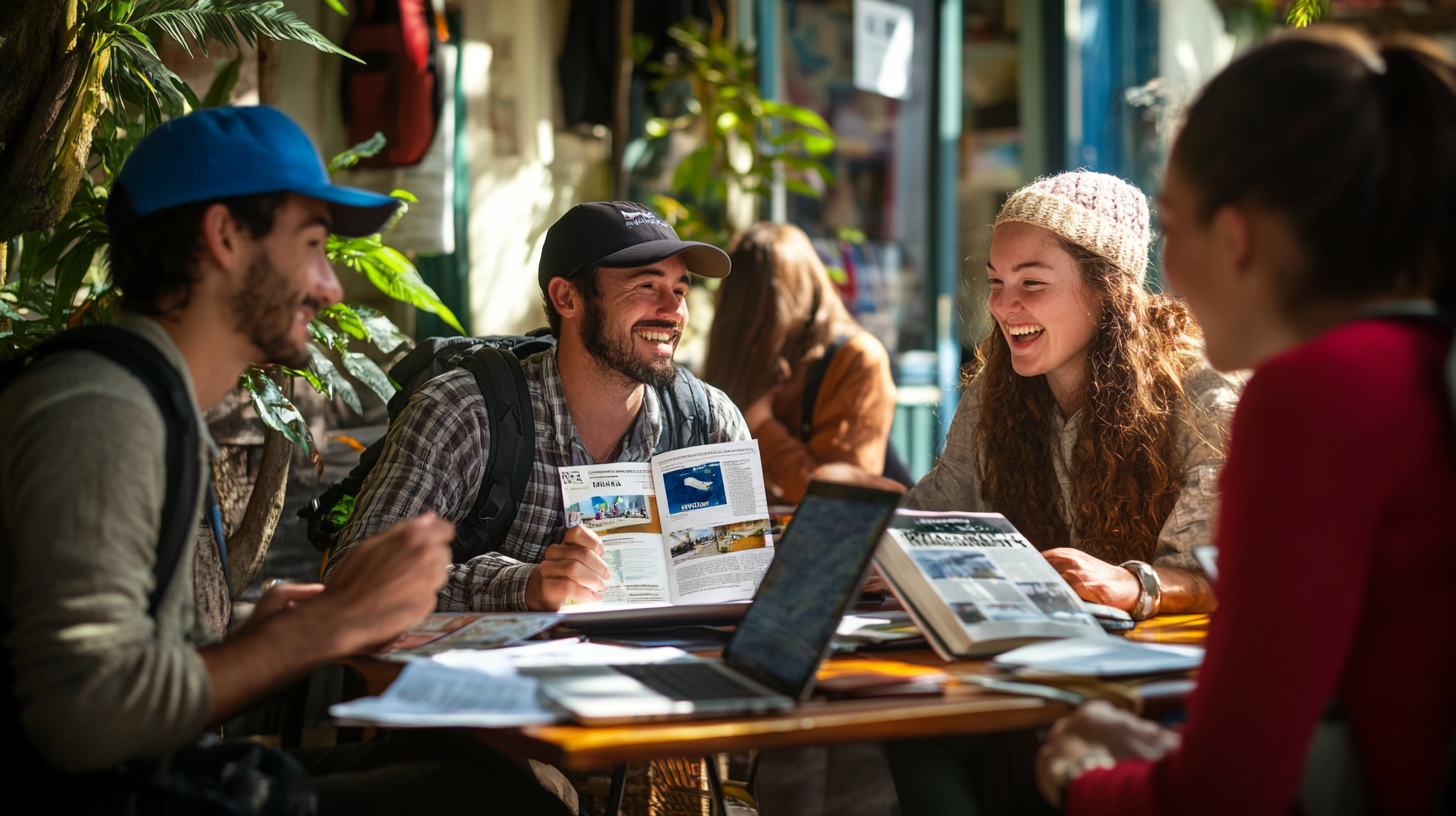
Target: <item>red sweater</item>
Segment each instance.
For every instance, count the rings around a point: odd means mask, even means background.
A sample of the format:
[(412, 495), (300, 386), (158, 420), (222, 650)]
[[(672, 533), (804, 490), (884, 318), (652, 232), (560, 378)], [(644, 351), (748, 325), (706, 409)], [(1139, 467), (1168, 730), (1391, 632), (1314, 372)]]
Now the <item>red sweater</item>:
[(1218, 608), (1208, 632), (1206, 659), (1190, 700), (1182, 747), (1157, 763), (1132, 761), (1082, 775), (1068, 789), (1068, 814), (1098, 814), (1286, 814), (1296, 812), (1295, 797), (1310, 736), (1327, 702), (1337, 694), (1350, 720), (1374, 811), (1386, 814), (1428, 814), (1456, 715), (1456, 454), (1442, 372), (1452, 335), (1439, 327), (1372, 318), (1343, 326), (1260, 366), (1244, 392), (1233, 421), (1229, 455), (1220, 483)]

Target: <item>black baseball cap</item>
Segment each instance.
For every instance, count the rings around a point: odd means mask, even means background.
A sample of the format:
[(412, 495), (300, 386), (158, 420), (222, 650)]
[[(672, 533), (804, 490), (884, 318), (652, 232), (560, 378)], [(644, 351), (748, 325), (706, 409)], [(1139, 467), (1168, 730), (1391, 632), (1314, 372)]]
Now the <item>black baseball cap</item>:
[(572, 208), (548, 229), (537, 278), (542, 291), (546, 292), (551, 279), (557, 277), (570, 279), (587, 267), (630, 268), (646, 266), (676, 255), (682, 255), (689, 272), (706, 277), (721, 278), (730, 273), (731, 265), (728, 255), (718, 247), (705, 243), (680, 240), (672, 227), (650, 208), (635, 202), (612, 201), (583, 203)]

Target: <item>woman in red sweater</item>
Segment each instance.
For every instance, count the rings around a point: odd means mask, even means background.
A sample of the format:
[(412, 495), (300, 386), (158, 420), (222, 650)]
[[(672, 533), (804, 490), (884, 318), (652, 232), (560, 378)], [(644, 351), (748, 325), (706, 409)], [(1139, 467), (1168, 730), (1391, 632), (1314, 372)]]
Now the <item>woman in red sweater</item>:
[(1185, 728), (1178, 734), (1102, 705), (1090, 704), (1056, 725), (1037, 762), (1043, 794), (1072, 814), (1270, 814), (1335, 812), (1431, 813), (1456, 718), (1456, 641), (1447, 626), (1456, 603), (1456, 448), (1445, 372), (1451, 329), (1419, 315), (1455, 307), (1456, 230), (1456, 73), (1432, 45), (1410, 42), (1382, 47), (1349, 30), (1326, 29), (1278, 39), (1237, 60), (1200, 93), (1174, 146), (1159, 209), (1166, 238), (1164, 270), (1203, 328), (1210, 362), (1219, 369), (1255, 368), (1235, 415), (1222, 483), (1216, 612)]

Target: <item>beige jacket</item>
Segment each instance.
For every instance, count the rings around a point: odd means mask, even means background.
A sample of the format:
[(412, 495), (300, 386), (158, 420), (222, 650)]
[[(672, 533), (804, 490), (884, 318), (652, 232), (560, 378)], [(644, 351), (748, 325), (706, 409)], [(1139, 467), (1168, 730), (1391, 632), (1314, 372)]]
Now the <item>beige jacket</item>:
[[(191, 580), (193, 552), (185, 549), (155, 621), (146, 614), (165, 487), (165, 427), (152, 398), (140, 381), (107, 359), (88, 353), (70, 353), (44, 359), (0, 397), (0, 599), (16, 626), (5, 642), (11, 652), (22, 721), (41, 755), (56, 768), (72, 772), (101, 769), (127, 759), (158, 756), (189, 742), (203, 730), (210, 703), (210, 680), (196, 647), (204, 636), (196, 624)], [(150, 319), (128, 315), (117, 322), (154, 343), (181, 372), (190, 396), (193, 390), (184, 359), (160, 325)], [(211, 443), (199, 411), (198, 420), (204, 436), (202, 478), (206, 478)], [(200, 500), (192, 526), (201, 516)]]
[[(1226, 375), (1204, 365), (1189, 371), (1182, 383), (1190, 405), (1179, 431), (1178, 447), (1184, 458), (1185, 478), (1177, 500), (1159, 535), (1154, 564), (1201, 572), (1192, 551), (1195, 546), (1212, 543), (1218, 500), (1217, 480), (1224, 462), (1230, 422), (1245, 380), (1241, 375)], [(974, 379), (961, 398), (940, 462), (908, 493), (905, 508), (938, 511), (996, 512), (982, 499), (973, 430), (980, 416), (979, 384)], [(1082, 411), (1063, 421), (1060, 413), (1052, 410), (1053, 466), (1063, 497), (1064, 517), (1069, 527), (1073, 526), (1070, 465)], [(1071, 546), (1077, 547), (1080, 540), (1072, 527)]]

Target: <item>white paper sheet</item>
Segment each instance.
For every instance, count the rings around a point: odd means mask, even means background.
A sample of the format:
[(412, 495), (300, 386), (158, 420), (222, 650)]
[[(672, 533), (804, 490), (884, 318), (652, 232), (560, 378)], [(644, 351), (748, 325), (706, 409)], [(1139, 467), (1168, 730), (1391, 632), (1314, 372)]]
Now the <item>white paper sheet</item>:
[(565, 721), (565, 714), (538, 696), (538, 680), (518, 674), (517, 667), (568, 666), (594, 666), (662, 662), (688, 656), (686, 652), (672, 647), (641, 649), (562, 639), (500, 649), (449, 651), (410, 662), (383, 695), (332, 705), (329, 713), (337, 719), (403, 727), (509, 727)]
[(564, 713), (542, 702), (538, 696), (538, 682), (515, 674), (490, 675), (480, 672), (443, 665), (431, 660), (417, 660), (406, 665), (401, 674), (382, 696), (365, 698), (331, 706), (330, 714), (338, 719), (394, 726), (431, 727), (508, 727), (564, 721)]
[(996, 664), (1066, 674), (1107, 677), (1182, 671), (1198, 668), (1205, 652), (1201, 647), (1178, 645), (1141, 643), (1113, 636), (1062, 639), (1030, 645), (1009, 651), (995, 658)]
[(663, 662), (689, 656), (683, 650), (672, 647), (663, 647), (644, 649), (581, 641), (574, 639), (560, 639), (507, 648), (478, 651), (474, 650), (449, 651), (434, 656), (433, 660), (443, 665), (495, 675), (516, 675), (516, 668), (558, 666), (596, 666)]

